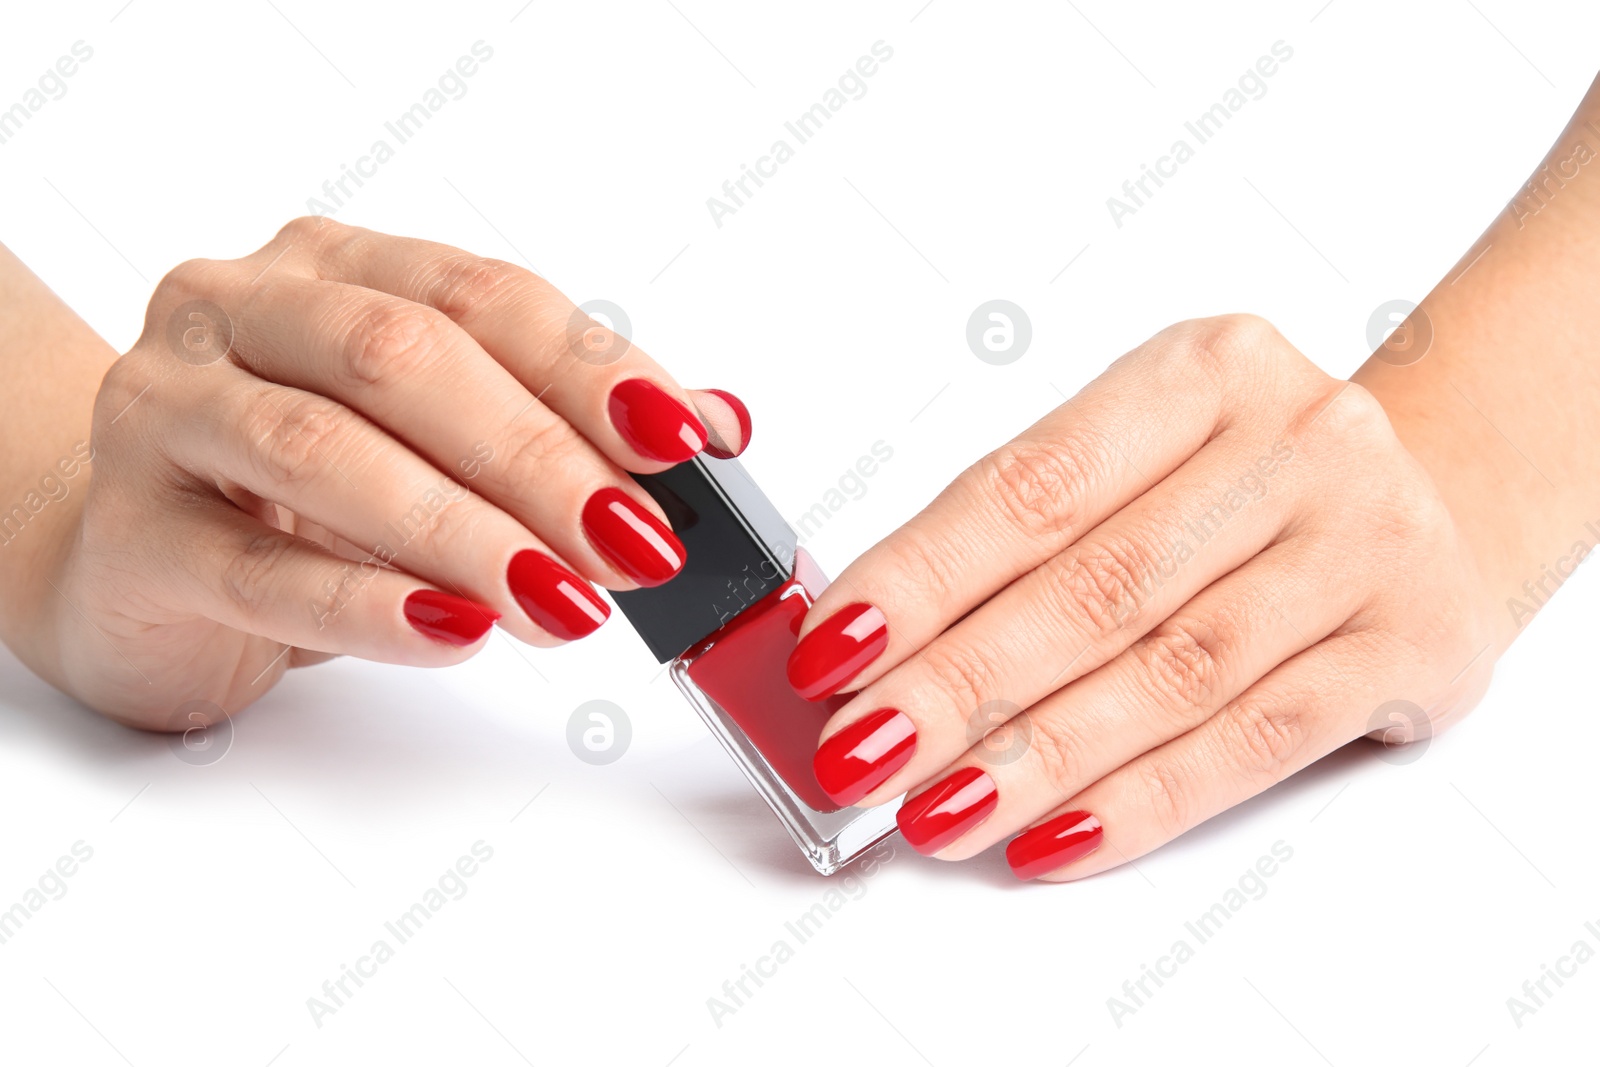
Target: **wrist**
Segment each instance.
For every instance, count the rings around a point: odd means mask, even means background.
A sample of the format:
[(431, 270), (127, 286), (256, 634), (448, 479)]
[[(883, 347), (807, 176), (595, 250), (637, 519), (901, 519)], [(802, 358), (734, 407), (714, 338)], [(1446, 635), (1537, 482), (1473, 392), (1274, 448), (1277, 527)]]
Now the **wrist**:
[(0, 572), (8, 593), (0, 601), (0, 638), (26, 666), (58, 688), (67, 689), (60, 650), (66, 612), (71, 612), (68, 572), (78, 541), (85, 485), (79, 485), (58, 501), (54, 501), (30, 522), (25, 532), (0, 548)]
[(1426, 365), (1395, 367), (1374, 356), (1351, 379), (1371, 391), (1385, 409), (1397, 437), (1433, 480), (1478, 571), (1479, 609), (1495, 638), (1495, 656), (1509, 646), (1564, 581), (1554, 571), (1575, 566), (1573, 547), (1581, 542), (1580, 559), (1600, 541), (1600, 508), (1585, 508), (1586, 494), (1564, 491), (1550, 478), (1563, 472), (1532, 457), (1543, 442), (1527, 418), (1518, 418), (1497, 392), (1493, 374), (1484, 374), (1479, 352), (1455, 350), (1436, 339)]
[(1592, 165), (1600, 132), (1600, 83), (1598, 79), (1529, 181), (1391, 339), (1353, 377), (1381, 400), (1401, 441), (1431, 474), (1482, 569), (1496, 631), (1508, 645), (1600, 541), (1600, 459), (1591, 428), (1600, 417), (1600, 362), (1594, 358), (1594, 339), (1600, 335), (1600, 306), (1591, 297), (1600, 274), (1600, 169)]

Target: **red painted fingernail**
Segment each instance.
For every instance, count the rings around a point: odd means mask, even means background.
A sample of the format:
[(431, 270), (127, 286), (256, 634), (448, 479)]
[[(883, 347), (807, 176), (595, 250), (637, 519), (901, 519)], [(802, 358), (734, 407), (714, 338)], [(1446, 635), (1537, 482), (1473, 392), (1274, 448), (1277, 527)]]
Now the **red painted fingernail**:
[(886, 618), (879, 609), (867, 603), (855, 603), (840, 609), (804, 637), (792, 652), (787, 662), (786, 672), (791, 685), (804, 700), (819, 700), (834, 694), (881, 654), (888, 645), (889, 635)]
[(737, 420), (739, 437), (734, 450), (729, 450), (722, 441), (709, 435), (704, 449), (707, 454), (719, 459), (731, 459), (744, 452), (749, 446), (752, 434), (752, 422), (747, 406), (736, 396), (726, 391), (717, 389), (700, 390), (716, 396), (731, 408)]
[(1072, 811), (1057, 817), (1020, 835), (1008, 844), (1005, 858), (1018, 879), (1028, 880), (1054, 871), (1095, 851), (1103, 840), (1103, 828), (1098, 818), (1086, 811)]
[(902, 835), (913, 848), (925, 855), (933, 855), (982, 822), (998, 805), (997, 786), (989, 775), (977, 767), (968, 767), (957, 771), (927, 790), (906, 802), (897, 813), (897, 822)]
[(403, 610), (409, 624), (419, 632), (437, 641), (459, 647), (471, 645), (483, 637), (500, 617), (499, 613), (472, 601), (436, 590), (422, 589), (409, 594), (404, 603)]
[(683, 462), (701, 451), (707, 443), (706, 429), (688, 407), (647, 379), (638, 378), (622, 381), (612, 389), (608, 404), (611, 421), (620, 434), (636, 452), (647, 459), (672, 463)]
[(680, 571), (686, 559), (684, 547), (669, 528), (620, 489), (606, 487), (590, 497), (582, 512), (582, 525), (590, 543), (621, 572), (642, 586), (650, 587), (662, 584)]
[(855, 803), (884, 782), (909, 761), (916, 748), (915, 726), (907, 716), (892, 708), (884, 708), (872, 713), (835, 734), (820, 746), (813, 759), (813, 770), (822, 788), (836, 803), (847, 806)]
[(513, 597), (526, 614), (543, 629), (561, 640), (572, 641), (592, 633), (609, 617), (610, 609), (587, 582), (548, 555), (532, 549), (518, 552), (508, 565), (507, 582)]

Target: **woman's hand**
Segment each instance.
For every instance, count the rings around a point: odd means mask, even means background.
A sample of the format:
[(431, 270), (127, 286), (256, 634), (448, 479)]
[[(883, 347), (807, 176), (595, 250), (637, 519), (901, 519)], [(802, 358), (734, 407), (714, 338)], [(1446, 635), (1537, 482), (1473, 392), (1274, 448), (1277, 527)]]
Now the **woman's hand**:
[(1365, 388), (1324, 375), (1264, 321), (1240, 316), (1179, 323), (1122, 358), (1078, 396), (964, 473), (924, 511), (845, 570), (809, 613), (789, 676), (805, 697), (862, 687), (827, 725), (814, 765), (823, 787), (839, 802), (872, 806), (909, 790), (899, 825), (913, 847), (945, 859), (965, 859), (1016, 833), (1006, 855), (1019, 878), (1076, 879), (1140, 856), (1361, 735), (1434, 730), (1470, 709), (1485, 689), (1499, 645), (1481, 572), (1428, 474), (1397, 440), (1383, 409)]
[(620, 590), (663, 582), (682, 566), (682, 550), (657, 506), (626, 473), (659, 471), (708, 447), (708, 433), (693, 404), (725, 428), (714, 454), (741, 451), (750, 433), (744, 406), (727, 394), (688, 394), (640, 350), (587, 317), (544, 280), (515, 266), (423, 241), (388, 236), (322, 219), (300, 219), (243, 260), (184, 262), (159, 283), (139, 342), (109, 369), (96, 399), (92, 432), (93, 476), (76, 522), (47, 568), (51, 588), (39, 608), (51, 636), (38, 657), (51, 680), (92, 706), (131, 725), (188, 729), (260, 697), (289, 668), (343, 653), (395, 664), (447, 665), (473, 655), (495, 622), (525, 643), (546, 647), (590, 634), (610, 612), (590, 583)]

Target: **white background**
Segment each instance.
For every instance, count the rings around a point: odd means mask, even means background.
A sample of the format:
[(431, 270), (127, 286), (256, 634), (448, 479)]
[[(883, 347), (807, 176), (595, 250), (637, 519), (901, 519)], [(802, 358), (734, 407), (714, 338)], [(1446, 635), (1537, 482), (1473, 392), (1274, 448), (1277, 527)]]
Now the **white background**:
[[(1240, 4), (760, 4), (651, 0), (626, 5), (102, 1), (11, 6), (0, 47), (0, 108), (82, 39), (95, 54), (0, 152), (1, 238), (120, 349), (134, 342), (153, 282), (183, 258), (240, 256), (263, 243), (481, 38), (494, 58), (337, 213), (345, 221), (449, 242), (537, 267), (577, 300), (608, 298), (628, 310), (635, 338), (689, 385), (728, 387), (749, 401), (757, 431), (745, 463), (789, 516), (802, 514), (878, 439), (895, 455), (809, 545), (831, 573), (923, 505), (946, 481), (1170, 320), (1237, 309), (1263, 313), (1332, 374), (1347, 375), (1365, 355), (1367, 317), (1387, 299), (1420, 299), (1518, 188), (1591, 80), (1600, 13), (1577, 3), (1346, 0)], [(1512, 649), (1478, 713), (1405, 766), (1357, 744), (1137, 864), (1076, 885), (1017, 885), (997, 850), (959, 867), (922, 859), (903, 844), (870, 882), (817, 878), (620, 618), (577, 646), (539, 653), (498, 637), (472, 664), (436, 673), (340, 661), (295, 673), (238, 719), (227, 756), (205, 767), (80, 709), (5, 657), (0, 662), (0, 909), (15, 902), (80, 839), (94, 855), (0, 952), (0, 1058), (9, 1063), (250, 1065), (370, 1062), (713, 1064), (831, 1061), (893, 1064), (1215, 1062), (1294, 1064), (1591, 1062), (1600, 962), (1587, 965), (1518, 1029), (1505, 1001), (1600, 922), (1593, 840), (1595, 571), (1587, 567)], [(1294, 58), (1145, 208), (1116, 228), (1104, 204), (1281, 39)], [(816, 138), (719, 229), (704, 204), (881, 39), (895, 54)], [(1144, 1006), (1115, 1026), (1106, 1004), (1281, 839), (1294, 858)], [(306, 1005), (480, 839), (494, 858), (344, 1006), (315, 1026)], [(706, 1004), (832, 887), (858, 894), (719, 1028)], [(1028, 310), (1034, 345), (1015, 365), (982, 364), (963, 341), (971, 309), (999, 296)], [(568, 715), (589, 699), (614, 700), (632, 720), (632, 747), (609, 767), (581, 763), (565, 741)]]

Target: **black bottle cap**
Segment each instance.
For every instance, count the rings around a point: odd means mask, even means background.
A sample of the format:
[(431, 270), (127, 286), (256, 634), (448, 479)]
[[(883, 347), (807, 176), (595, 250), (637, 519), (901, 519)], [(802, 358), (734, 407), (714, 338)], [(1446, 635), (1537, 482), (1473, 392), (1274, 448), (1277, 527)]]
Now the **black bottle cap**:
[(613, 593), (612, 598), (659, 662), (671, 661), (788, 580), (793, 572), (796, 548), (794, 531), (736, 460), (720, 460), (702, 455), (657, 474), (632, 476), (659, 504), (686, 551), (685, 568), (661, 586)]

